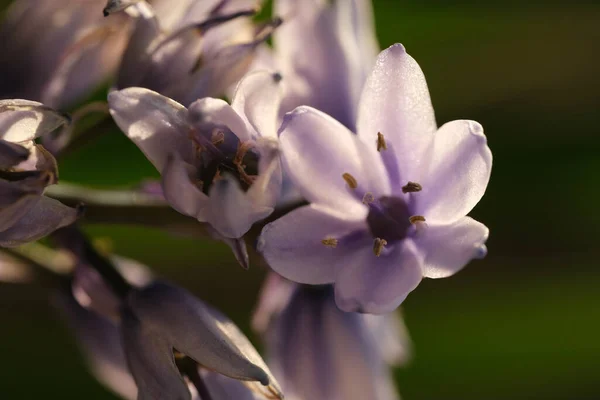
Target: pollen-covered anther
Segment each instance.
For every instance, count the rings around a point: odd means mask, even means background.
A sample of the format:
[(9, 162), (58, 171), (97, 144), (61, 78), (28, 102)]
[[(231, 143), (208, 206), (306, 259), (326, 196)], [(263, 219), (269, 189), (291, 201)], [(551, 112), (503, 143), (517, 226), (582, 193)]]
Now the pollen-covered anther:
[(426, 221), (425, 217), (419, 215), (415, 215), (410, 217), (409, 220), (411, 224), (417, 224), (420, 222), (424, 222)]
[(322, 240), (321, 243), (325, 246), (333, 248), (337, 247), (338, 243), (338, 240), (334, 238), (326, 238)]
[(387, 150), (387, 144), (385, 140), (384, 135), (380, 132), (378, 132), (377, 135), (377, 151), (386, 150)]
[(342, 176), (343, 178), (351, 189), (355, 189), (358, 187), (358, 183), (356, 179), (352, 175), (348, 173), (344, 173)]
[(225, 136), (224, 132), (220, 129), (214, 129), (211, 135), (211, 143), (216, 146), (217, 146), (225, 142)]
[(384, 239), (379, 238), (375, 238), (373, 246), (373, 250), (374, 254), (378, 257), (380, 256), (384, 248), (387, 244), (387, 241)]
[(371, 192), (367, 192), (363, 197), (362, 202), (367, 205), (375, 201), (375, 198)]
[(243, 160), (247, 152), (254, 146), (253, 142), (240, 142), (237, 149), (236, 154), (234, 158), (233, 163), (237, 168), (241, 180), (245, 182), (248, 185), (252, 185), (257, 177), (249, 174), (245, 171), (246, 166), (243, 164)]
[(406, 185), (402, 187), (402, 192), (405, 193), (411, 193), (418, 192), (422, 190), (422, 186), (418, 183), (409, 181)]

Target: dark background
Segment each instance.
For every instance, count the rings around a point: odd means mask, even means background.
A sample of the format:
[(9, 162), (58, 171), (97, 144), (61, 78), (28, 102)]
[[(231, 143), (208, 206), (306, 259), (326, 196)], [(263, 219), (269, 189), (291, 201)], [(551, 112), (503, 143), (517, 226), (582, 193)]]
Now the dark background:
[[(492, 177), (487, 193), (472, 215), (490, 227), (489, 254), (484, 261), (475, 261), (462, 272), (449, 279), (424, 281), (404, 304), (404, 315), (415, 344), (415, 357), (409, 365), (397, 371), (398, 385), (405, 400), (529, 399), (591, 400), (600, 398), (600, 278), (598, 239), (600, 235), (599, 133), (600, 87), (600, 5), (576, 1), (532, 2), (499, 0), (477, 1), (375, 1), (377, 30), (382, 48), (400, 41), (425, 70), (439, 123), (464, 117), (483, 123), (495, 159)], [(0, 285), (0, 399), (60, 398), (65, 399), (113, 399), (88, 373), (70, 333), (51, 307), (46, 292), (35, 285)], [(264, 271), (255, 265), (248, 273), (240, 269), (224, 244), (177, 238), (150, 229), (92, 226), (88, 231), (97, 237), (108, 238), (115, 252), (144, 261), (159, 273), (185, 286), (226, 312), (246, 330)], [(61, 180), (104, 186), (132, 184), (157, 175), (142, 154), (117, 130), (60, 164)]]

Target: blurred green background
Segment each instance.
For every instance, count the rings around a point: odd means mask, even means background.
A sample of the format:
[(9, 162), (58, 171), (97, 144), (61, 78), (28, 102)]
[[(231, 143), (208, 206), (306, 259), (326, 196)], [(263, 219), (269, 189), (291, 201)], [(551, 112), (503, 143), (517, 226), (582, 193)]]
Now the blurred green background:
[[(600, 171), (600, 78), (600, 3), (572, 1), (532, 2), (498, 0), (476, 1), (429, 0), (395, 1), (375, 0), (377, 31), (382, 48), (396, 42), (403, 43), (425, 71), (439, 123), (464, 117), (482, 122), (494, 155), (494, 169), (487, 194), (471, 215), (490, 226), (489, 255), (450, 279), (425, 281), (404, 303), (404, 315), (416, 347), (413, 362), (395, 373), (404, 400), (539, 399), (600, 400), (600, 269), (598, 265), (600, 229), (600, 187), (597, 175)], [(37, 286), (0, 285), (0, 399), (60, 398), (65, 399), (114, 399), (88, 373), (70, 333), (51, 307), (47, 294)], [(256, 265), (247, 272), (240, 270), (226, 247), (220, 243), (176, 238), (148, 229), (95, 226), (88, 229), (94, 236), (111, 238), (115, 252), (141, 260), (166, 277), (180, 283), (219, 307), (246, 329), (264, 271)], [(157, 175), (141, 153), (116, 130), (60, 164), (61, 180), (98, 185), (129, 184)]]

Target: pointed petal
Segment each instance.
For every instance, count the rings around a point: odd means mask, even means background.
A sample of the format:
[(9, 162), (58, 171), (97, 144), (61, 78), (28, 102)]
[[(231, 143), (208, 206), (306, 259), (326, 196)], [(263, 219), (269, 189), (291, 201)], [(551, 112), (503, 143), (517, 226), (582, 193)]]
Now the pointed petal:
[(419, 259), (413, 244), (407, 239), (395, 245), (388, 254), (383, 254), (379, 257), (374, 256), (372, 246), (361, 249), (351, 262), (338, 269), (335, 284), (336, 303), (342, 310), (352, 312), (356, 311), (375, 314), (381, 314), (393, 311), (402, 303), (409, 293), (417, 287), (421, 280), (422, 274)]
[(125, 310), (122, 316), (122, 339), (129, 367), (138, 387), (138, 400), (156, 400), (160, 399), (171, 400), (191, 400), (191, 395), (175, 363), (172, 344), (165, 338), (156, 333), (153, 329), (147, 327), (137, 319), (131, 311)]
[(207, 222), (223, 236), (230, 238), (240, 238), (249, 230), (254, 223), (265, 218), (273, 212), (273, 208), (252, 201), (241, 188), (237, 180), (227, 174), (226, 176), (214, 182), (210, 190), (209, 199), (209, 205), (210, 211), (207, 217)]
[(0, 232), (7, 230), (12, 226), (31, 210), (39, 200), (43, 191), (45, 186), (44, 182), (37, 180), (33, 182), (11, 182), (0, 179)]
[[(280, 130), (280, 148), (282, 152), (282, 163), (291, 180), (303, 196), (310, 202), (316, 202), (352, 215), (366, 216), (366, 208), (362, 202), (363, 195), (367, 192), (371, 192), (377, 197), (389, 193), (389, 183), (381, 160), (377, 155), (375, 144), (368, 146), (338, 122), (318, 110), (308, 107), (300, 107), (286, 115)], [(352, 175), (358, 183), (358, 189), (351, 189), (343, 177), (344, 173)]]
[(420, 183), (424, 189), (415, 195), (417, 214), (426, 216), (428, 222), (452, 223), (467, 215), (483, 196), (490, 178), (492, 163), (492, 155), (481, 125), (473, 121), (460, 120), (447, 123), (441, 127), (435, 135), (430, 163)]
[(13, 100), (0, 100), (0, 139), (18, 143), (32, 140), (35, 138), (53, 131), (59, 127), (70, 123), (69, 117), (39, 103), (32, 101), (15, 99)]
[(0, 169), (7, 169), (12, 167), (28, 159), (29, 155), (29, 150), (26, 148), (14, 143), (1, 139), (0, 140)]
[(185, 162), (192, 159), (194, 149), (191, 141), (188, 136), (189, 128), (187, 124), (187, 110), (180, 104), (166, 97), (147, 89), (134, 87), (118, 91), (111, 92), (108, 97), (110, 112), (119, 127), (142, 151), (160, 172), (164, 169), (169, 153), (177, 153)]
[(204, 131), (204, 127), (209, 125), (224, 126), (230, 129), (237, 137), (241, 141), (246, 141), (251, 139), (250, 132), (244, 120), (228, 103), (221, 99), (209, 98), (203, 98), (192, 103), (189, 108), (189, 121), (197, 130)]
[(17, 246), (28, 242), (37, 240), (60, 228), (71, 224), (77, 220), (81, 213), (79, 209), (66, 206), (56, 200), (42, 196), (29, 211), (10, 228), (0, 233), (0, 246), (9, 247)]
[(201, 373), (202, 378), (210, 394), (212, 400), (228, 400), (232, 399), (239, 400), (257, 400), (252, 390), (245, 384), (239, 381), (210, 371), (202, 370)]
[[(258, 249), (272, 269), (286, 278), (298, 283), (315, 284), (321, 284), (332, 283), (335, 278), (335, 265), (344, 263), (354, 255), (354, 243), (345, 243), (341, 239), (355, 232), (367, 229), (364, 218), (351, 219), (348, 215), (317, 205), (313, 204), (296, 209), (264, 227), (258, 242)], [(329, 238), (338, 239), (339, 243), (334, 247), (324, 245), (322, 241)]]
[(237, 379), (258, 381), (265, 385), (270, 385), (270, 377), (260, 358), (248, 340), (230, 320), (202, 302), (184, 289), (161, 282), (157, 282), (145, 288), (131, 293), (128, 301), (132, 310), (143, 325), (167, 340), (176, 349), (192, 358), (206, 368)]
[(200, 221), (205, 221), (207, 216), (205, 210), (208, 205), (208, 198), (191, 180), (196, 172), (195, 168), (181, 159), (178, 154), (174, 153), (168, 159), (162, 173), (162, 185), (164, 197), (174, 209), (183, 214), (196, 218)]
[(489, 234), (488, 227), (469, 217), (465, 217), (449, 225), (428, 224), (427, 228), (415, 239), (416, 243), (424, 257), (423, 276), (430, 278), (442, 278), (450, 276), (462, 269), (472, 259), (485, 257), (486, 251), (485, 244)]
[(252, 133), (252, 138), (263, 137), (277, 138), (277, 125), (279, 113), (279, 109), (282, 99), (281, 74), (259, 71), (245, 76), (239, 84), (233, 98), (231, 106), (239, 115), (243, 117), (248, 125), (248, 131)]
[(404, 180), (417, 181), (421, 178), (420, 171), (426, 160), (424, 159), (437, 127), (427, 85), (422, 71), (416, 61), (408, 55), (402, 45), (396, 44), (381, 52), (374, 68), (365, 85), (360, 101), (357, 128), (358, 134), (370, 143), (376, 143), (378, 131), (382, 133), (388, 142), (392, 144), (396, 153), (401, 175)]

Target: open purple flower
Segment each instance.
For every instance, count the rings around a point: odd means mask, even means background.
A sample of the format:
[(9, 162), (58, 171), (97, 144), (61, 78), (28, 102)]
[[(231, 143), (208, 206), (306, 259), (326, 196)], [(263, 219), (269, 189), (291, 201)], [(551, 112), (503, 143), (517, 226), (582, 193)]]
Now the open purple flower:
[(281, 184), (281, 170), (278, 155), (276, 133), (277, 114), (280, 100), (280, 75), (263, 72), (248, 74), (240, 83), (231, 104), (219, 99), (205, 98), (194, 102), (188, 109), (172, 100), (148, 89), (130, 88), (109, 94), (110, 111), (119, 126), (138, 146), (161, 173), (165, 199), (179, 212), (209, 223), (219, 235), (227, 239), (235, 239), (240, 247), (241, 259), (246, 259), (243, 241), (239, 240), (255, 222), (270, 215), (279, 195)]
[(484, 194), (490, 175), (492, 158), (482, 127), (476, 122), (463, 120), (447, 123), (438, 129), (424, 76), (416, 61), (408, 55), (402, 45), (394, 45), (381, 53), (361, 95), (356, 136), (328, 115), (309, 107), (300, 107), (287, 115), (280, 130), (280, 143), (282, 163), (287, 174), (310, 205), (295, 210), (264, 228), (259, 243), (259, 250), (273, 269), (287, 278), (300, 283), (315, 284), (334, 283), (337, 304), (344, 310), (380, 313), (394, 310), (419, 283), (423, 277), (440, 278), (452, 275), (472, 259), (484, 256), (488, 230), (484, 225), (466, 216)]
[(268, 23), (260, 27), (254, 26), (250, 18), (257, 10), (257, 0), (193, 1), (154, 1), (151, 6), (145, 1), (131, 1), (110, 0), (104, 10), (107, 15), (124, 10), (135, 19), (135, 28), (123, 57), (116, 84), (117, 90), (135, 86), (151, 89), (186, 105), (201, 97), (223, 95), (228, 88), (234, 86), (248, 70), (255, 56), (256, 48), (268, 38), (278, 22)]
[(80, 213), (77, 209), (68, 207), (56, 200), (43, 196), (44, 190), (48, 185), (56, 183), (58, 176), (56, 161), (52, 155), (34, 141), (39, 136), (47, 134), (70, 122), (67, 117), (39, 103), (26, 100), (0, 100), (0, 246), (11, 247), (39, 239), (59, 228), (74, 222)]

